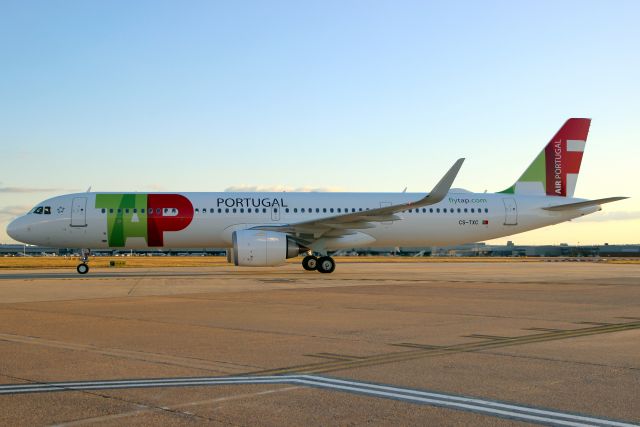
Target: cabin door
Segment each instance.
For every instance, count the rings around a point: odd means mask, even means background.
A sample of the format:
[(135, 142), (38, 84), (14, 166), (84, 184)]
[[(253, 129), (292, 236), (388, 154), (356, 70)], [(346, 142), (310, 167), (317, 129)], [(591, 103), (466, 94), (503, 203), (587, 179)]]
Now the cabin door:
[(503, 198), (503, 201), (505, 209), (505, 218), (504, 225), (517, 225), (517, 219), (518, 215), (517, 206), (515, 198)]
[(84, 227), (87, 225), (86, 220), (86, 209), (87, 197), (77, 197), (72, 199), (71, 220), (71, 227)]

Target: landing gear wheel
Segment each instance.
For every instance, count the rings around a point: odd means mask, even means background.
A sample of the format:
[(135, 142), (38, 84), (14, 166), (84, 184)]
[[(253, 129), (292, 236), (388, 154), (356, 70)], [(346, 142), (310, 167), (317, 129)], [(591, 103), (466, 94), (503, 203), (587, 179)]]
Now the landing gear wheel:
[(321, 273), (332, 273), (335, 269), (335, 262), (331, 257), (327, 256), (324, 256), (317, 259), (317, 271)]
[(305, 256), (302, 262), (302, 265), (304, 269), (308, 271), (312, 271), (317, 269), (318, 261), (318, 260), (315, 256), (311, 255), (306, 255), (308, 256)]
[(89, 267), (86, 263), (82, 263), (77, 266), (77, 272), (80, 274), (84, 274), (88, 273), (89, 269)]

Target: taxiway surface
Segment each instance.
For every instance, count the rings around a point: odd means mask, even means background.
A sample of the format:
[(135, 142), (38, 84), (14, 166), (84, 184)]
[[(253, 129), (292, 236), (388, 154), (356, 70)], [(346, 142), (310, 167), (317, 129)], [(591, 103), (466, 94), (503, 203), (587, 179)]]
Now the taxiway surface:
[(380, 424), (506, 425), (522, 422), (568, 425), (617, 425), (640, 423), (640, 268), (636, 265), (611, 265), (604, 263), (341, 263), (332, 275), (304, 272), (298, 264), (272, 269), (232, 268), (94, 269), (87, 277), (63, 270), (0, 271), (0, 425), (118, 425), (186, 424), (281, 425)]

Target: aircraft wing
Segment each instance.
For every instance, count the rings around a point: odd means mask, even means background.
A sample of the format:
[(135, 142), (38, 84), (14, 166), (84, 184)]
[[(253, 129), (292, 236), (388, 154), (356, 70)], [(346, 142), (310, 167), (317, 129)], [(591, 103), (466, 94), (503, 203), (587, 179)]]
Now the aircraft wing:
[(586, 207), (595, 206), (621, 200), (629, 198), (627, 197), (610, 197), (608, 198), (598, 199), (566, 204), (557, 205), (543, 208), (542, 209), (550, 211), (561, 211), (572, 210)]
[(465, 159), (461, 158), (457, 160), (449, 170), (426, 196), (416, 201), (339, 215), (290, 224), (269, 226), (270, 225), (258, 226), (251, 228), (261, 230), (282, 232), (294, 235), (298, 237), (316, 239), (322, 236), (327, 237), (334, 237), (353, 234), (354, 230), (374, 228), (376, 223), (403, 219), (395, 214), (404, 210), (418, 208), (438, 203), (445, 198)]

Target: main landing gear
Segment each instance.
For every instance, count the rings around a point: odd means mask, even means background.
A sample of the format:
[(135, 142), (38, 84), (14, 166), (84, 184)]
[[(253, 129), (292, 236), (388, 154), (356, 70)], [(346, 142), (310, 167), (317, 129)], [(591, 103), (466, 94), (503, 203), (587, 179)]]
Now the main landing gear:
[(89, 259), (90, 251), (89, 249), (82, 249), (81, 261), (82, 261), (77, 267), (77, 272), (80, 274), (84, 274), (88, 273), (89, 269), (88, 263)]
[(312, 255), (306, 255), (302, 262), (302, 265), (305, 270), (310, 271), (316, 270), (321, 273), (332, 273), (335, 269), (335, 262), (332, 257), (326, 256), (316, 257)]

